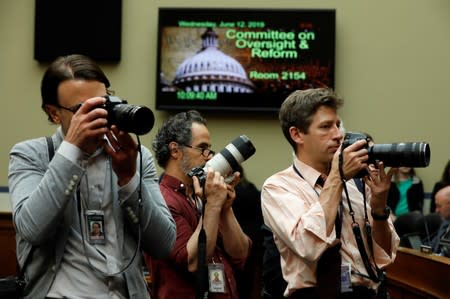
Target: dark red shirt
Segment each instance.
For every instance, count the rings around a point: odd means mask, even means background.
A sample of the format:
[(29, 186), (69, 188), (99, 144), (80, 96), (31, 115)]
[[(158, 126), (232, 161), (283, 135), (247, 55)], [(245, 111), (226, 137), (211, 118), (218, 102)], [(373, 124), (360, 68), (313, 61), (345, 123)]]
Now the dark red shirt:
[[(146, 255), (146, 263), (151, 274), (152, 282), (152, 297), (159, 299), (190, 298), (195, 299), (196, 291), (195, 273), (188, 272), (188, 257), (186, 245), (198, 225), (201, 213), (194, 204), (188, 198), (186, 194), (186, 189), (182, 182), (175, 178), (167, 175), (163, 175), (160, 184), (161, 191), (176, 223), (177, 229), (177, 236), (175, 244), (169, 257), (163, 260), (155, 260)], [(235, 259), (230, 257), (223, 249), (220, 231), (217, 240), (217, 245), (214, 254), (214, 263), (223, 263), (225, 272), (227, 292), (225, 294), (215, 293), (210, 293), (208, 298), (213, 299), (234, 299), (238, 298), (237, 287), (233, 271), (233, 267), (242, 269), (245, 263), (245, 259)]]

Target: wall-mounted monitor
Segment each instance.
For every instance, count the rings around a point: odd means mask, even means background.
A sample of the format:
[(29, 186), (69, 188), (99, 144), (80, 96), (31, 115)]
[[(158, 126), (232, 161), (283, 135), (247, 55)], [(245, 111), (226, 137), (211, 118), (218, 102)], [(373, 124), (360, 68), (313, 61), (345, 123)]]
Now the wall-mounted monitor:
[(285, 98), (294, 90), (321, 87), (334, 88), (335, 50), (335, 9), (246, 9), (190, 8), (160, 8), (158, 18), (156, 110), (183, 110), (192, 109), (212, 111), (277, 111)]
[(34, 57), (38, 62), (49, 62), (54, 60), (57, 56), (72, 54), (84, 54), (89, 56), (99, 62), (119, 62), (121, 58), (122, 3), (123, 0), (35, 0)]

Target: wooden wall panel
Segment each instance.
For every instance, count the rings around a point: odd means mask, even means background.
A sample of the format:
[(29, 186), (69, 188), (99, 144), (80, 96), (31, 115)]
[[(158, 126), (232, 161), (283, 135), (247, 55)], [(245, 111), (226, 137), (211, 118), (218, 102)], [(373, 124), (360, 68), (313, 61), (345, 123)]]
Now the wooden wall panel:
[(0, 212), (0, 276), (15, 275), (17, 270), (16, 253), (15, 232), (12, 221), (12, 216), (10, 212)]

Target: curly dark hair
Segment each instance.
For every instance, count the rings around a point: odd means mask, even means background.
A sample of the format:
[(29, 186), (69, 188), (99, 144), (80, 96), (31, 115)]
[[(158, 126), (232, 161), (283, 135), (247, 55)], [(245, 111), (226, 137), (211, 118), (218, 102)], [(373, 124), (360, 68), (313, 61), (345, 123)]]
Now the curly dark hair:
[(206, 119), (203, 118), (197, 110), (190, 110), (186, 112), (181, 112), (169, 118), (158, 131), (152, 143), (152, 148), (155, 153), (155, 155), (158, 165), (165, 169), (170, 156), (169, 142), (175, 142), (179, 144), (190, 144), (192, 140), (192, 123), (199, 123), (206, 126)]

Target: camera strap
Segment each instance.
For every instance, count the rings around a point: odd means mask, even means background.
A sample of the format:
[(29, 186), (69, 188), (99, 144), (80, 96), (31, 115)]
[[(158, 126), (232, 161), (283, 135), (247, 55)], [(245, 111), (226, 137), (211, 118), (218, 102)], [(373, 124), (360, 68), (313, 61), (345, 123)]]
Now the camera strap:
[[(206, 251), (207, 237), (203, 225), (203, 218), (200, 220), (202, 221), (201, 228), (199, 233), (198, 242), (198, 249), (196, 279), (196, 299), (207, 299), (209, 294), (208, 289), (208, 268), (206, 258)], [(205, 188), (203, 188), (203, 197), (205, 200), (201, 207), (201, 213), (200, 217), (203, 217), (205, 210), (206, 203)]]
[[(383, 278), (383, 271), (379, 269), (375, 261), (374, 262), (376, 273), (374, 270), (371, 263), (364, 244), (363, 238), (359, 224), (355, 221), (355, 214), (351, 204), (349, 196), (343, 171), (343, 156), (341, 151), (339, 158), (339, 171), (341, 179), (349, 208), (349, 213), (352, 219), (352, 230), (362, 259), (365, 267), (370, 279), (375, 282), (380, 282)], [(364, 208), (365, 230), (367, 237), (367, 241), (371, 256), (374, 261), (374, 256), (372, 234), (372, 229), (368, 218), (366, 198), (365, 187), (364, 182), (365, 181), (361, 180), (362, 185), (361, 192), (363, 196)]]
[(138, 238), (136, 246), (133, 255), (129, 261), (125, 266), (114, 273), (107, 273), (99, 269), (92, 264), (90, 259), (87, 253), (86, 242), (83, 231), (82, 220), (82, 202), (81, 198), (80, 185), (77, 186), (76, 195), (76, 202), (77, 206), (78, 218), (83, 247), (84, 252), (86, 260), (90, 268), (100, 275), (104, 277), (111, 277), (120, 275), (126, 271), (133, 263), (141, 246), (142, 238), (141, 223), (142, 195), (143, 166), (142, 163), (143, 162), (142, 157), (141, 145), (139, 136), (137, 136), (138, 145), (137, 149), (139, 153), (140, 161), (139, 165), (140, 179), (137, 192), (138, 194), (138, 210), (136, 214), (138, 216), (136, 221)]
[[(342, 203), (341, 201), (339, 208), (338, 213), (337, 213), (335, 222), (336, 236), (337, 239), (340, 239), (341, 235), (342, 223), (342, 218), (341, 220), (343, 209)], [(324, 181), (324, 180), (321, 175), (317, 180), (316, 184), (322, 187), (323, 187)], [(304, 180), (306, 181), (305, 179), (299, 170), (293, 164), (293, 168), (296, 173)], [(311, 186), (314, 191), (319, 198), (320, 194), (317, 191), (313, 186)]]
[[(31, 261), (33, 255), (36, 248), (36, 246), (32, 246), (25, 260), (24, 265), (20, 268), (19, 275), (18, 277), (21, 282), (25, 281), (25, 270), (27, 266)], [(51, 136), (46, 136), (47, 149), (49, 158), (49, 163), (53, 158), (55, 151), (53, 141)]]

